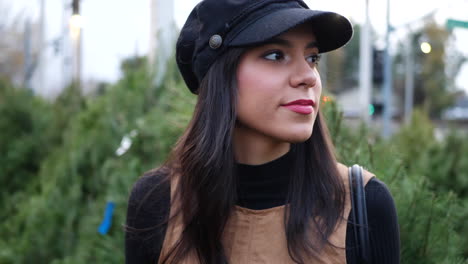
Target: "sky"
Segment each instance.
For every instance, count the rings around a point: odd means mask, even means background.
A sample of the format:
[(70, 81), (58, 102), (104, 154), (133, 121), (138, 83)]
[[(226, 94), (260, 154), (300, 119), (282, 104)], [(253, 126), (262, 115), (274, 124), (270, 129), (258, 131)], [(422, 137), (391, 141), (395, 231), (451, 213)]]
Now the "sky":
[[(102, 80), (110, 82), (116, 81), (120, 76), (119, 66), (122, 59), (135, 54), (143, 55), (148, 53), (149, 41), (150, 0), (134, 0), (130, 1), (116, 0), (82, 0), (82, 14), (84, 19), (83, 38), (83, 71), (84, 79)], [(439, 0), (391, 0), (390, 13), (390, 22), (396, 29), (393, 40), (404, 34), (407, 23), (416, 29), (420, 18), (436, 10), (436, 18), (439, 23), (444, 24), (447, 18), (451, 18), (468, 21), (468, 0), (447, 0), (443, 3)], [(305, 0), (311, 9), (327, 10), (337, 12), (346, 16), (358, 24), (365, 21), (365, 0), (346, 1), (340, 0), (315, 1)], [(380, 0), (369, 0), (369, 7), (370, 21), (377, 33), (377, 41), (382, 45), (386, 26), (386, 1)], [(45, 0), (48, 12), (47, 21), (48, 26), (53, 28), (65, 21), (60, 12), (64, 3), (71, 2), (71, 0)], [(200, 0), (175, 0), (175, 20), (177, 25), (181, 27), (189, 13)], [(0, 0), (2, 2), (12, 5), (15, 11), (34, 16), (38, 15), (38, 1), (23, 0), (9, 0)], [(468, 29), (455, 29), (455, 47), (468, 57)], [(468, 92), (468, 63), (465, 63), (457, 79), (457, 85)], [(60, 30), (55, 29), (54, 35)]]

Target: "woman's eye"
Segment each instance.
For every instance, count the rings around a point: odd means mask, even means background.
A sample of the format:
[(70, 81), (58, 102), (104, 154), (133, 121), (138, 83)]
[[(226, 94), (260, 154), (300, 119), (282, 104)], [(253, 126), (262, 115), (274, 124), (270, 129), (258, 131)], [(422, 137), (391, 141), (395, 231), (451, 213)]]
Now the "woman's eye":
[(280, 51), (274, 51), (269, 53), (264, 56), (265, 59), (275, 61), (284, 59), (284, 54)]
[(314, 64), (318, 64), (319, 60), (320, 62), (321, 55), (319, 54), (316, 54), (312, 55), (308, 57), (307, 56), (307, 61), (310, 63)]

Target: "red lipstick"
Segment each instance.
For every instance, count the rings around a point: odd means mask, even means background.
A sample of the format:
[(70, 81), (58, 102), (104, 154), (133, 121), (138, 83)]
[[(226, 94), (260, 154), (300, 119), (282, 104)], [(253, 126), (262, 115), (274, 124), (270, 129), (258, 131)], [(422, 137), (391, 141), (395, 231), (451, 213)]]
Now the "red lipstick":
[(283, 105), (282, 106), (287, 108), (292, 111), (297, 113), (307, 115), (312, 113), (313, 111), (313, 107), (315, 106), (315, 102), (313, 100), (307, 99), (301, 99), (299, 100), (295, 100)]

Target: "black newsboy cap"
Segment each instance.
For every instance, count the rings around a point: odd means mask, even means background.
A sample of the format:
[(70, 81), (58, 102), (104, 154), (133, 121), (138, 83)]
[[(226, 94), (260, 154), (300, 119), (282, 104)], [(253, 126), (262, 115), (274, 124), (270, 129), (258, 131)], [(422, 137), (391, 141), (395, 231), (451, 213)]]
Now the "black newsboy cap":
[(193, 9), (181, 31), (176, 46), (176, 60), (180, 71), (189, 89), (196, 94), (200, 83), (210, 67), (214, 62), (227, 48), (259, 44), (264, 42), (296, 26), (306, 22), (311, 22), (311, 29), (316, 36), (320, 53), (331, 51), (344, 45), (351, 39), (353, 32), (352, 26), (348, 19), (338, 14), (331, 12), (312, 10), (301, 0), (203, 0)]

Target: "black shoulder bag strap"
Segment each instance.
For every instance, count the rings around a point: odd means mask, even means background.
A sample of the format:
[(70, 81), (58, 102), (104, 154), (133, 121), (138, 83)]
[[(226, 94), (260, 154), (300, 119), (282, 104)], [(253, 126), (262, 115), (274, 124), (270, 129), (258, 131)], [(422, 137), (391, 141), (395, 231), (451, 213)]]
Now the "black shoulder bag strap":
[(366, 203), (363, 179), (363, 170), (361, 166), (357, 165), (353, 165), (353, 166), (349, 168), (349, 177), (351, 201), (352, 210), (352, 214), (354, 225), (355, 244), (358, 249), (358, 261), (355, 263), (364, 263), (366, 264), (371, 263), (370, 247), (369, 240), (368, 227), (367, 214)]

